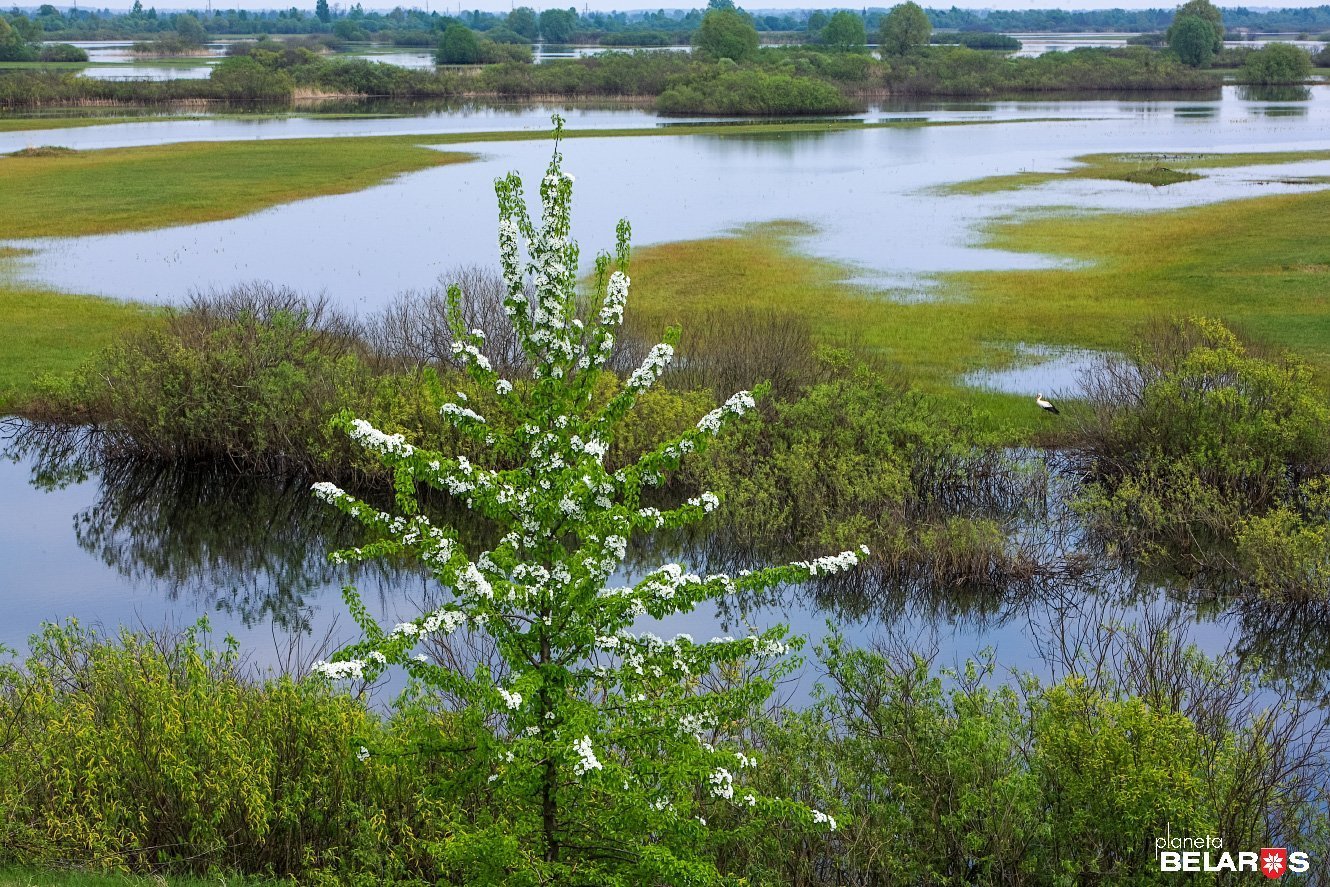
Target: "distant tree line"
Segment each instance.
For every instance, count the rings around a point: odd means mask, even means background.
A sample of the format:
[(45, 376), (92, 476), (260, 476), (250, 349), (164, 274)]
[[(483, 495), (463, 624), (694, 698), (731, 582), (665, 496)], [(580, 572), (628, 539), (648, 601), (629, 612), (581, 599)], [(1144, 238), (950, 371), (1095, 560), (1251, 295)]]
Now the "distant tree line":
[[(372, 41), (403, 45), (434, 46), (450, 25), (461, 25), (492, 42), (602, 43), (619, 46), (650, 46), (689, 43), (707, 11), (738, 11), (759, 34), (785, 33), (810, 42), (844, 42), (855, 19), (869, 35), (877, 32), (890, 10), (879, 7), (861, 11), (803, 10), (756, 15), (737, 9), (732, 0), (710, 0), (707, 9), (580, 13), (576, 8), (536, 10), (525, 5), (504, 13), (475, 10), (449, 15), (399, 7), (387, 12), (366, 11), (359, 1), (345, 10), (331, 7), (327, 0), (312, 0), (312, 7), (275, 10), (239, 9), (161, 13), (137, 0), (130, 12), (59, 8), (46, 3), (27, 15), (17, 9), (3, 15), (11, 29), (36, 34), (29, 40), (116, 39), (146, 38), (179, 30), (181, 18), (196, 19), (205, 35), (330, 34), (347, 41)], [(934, 30), (1001, 33), (1005, 32), (1078, 31), (1162, 32), (1173, 24), (1175, 9), (1065, 11), (1056, 9), (976, 10), (954, 8), (922, 10)], [(1223, 10), (1223, 24), (1229, 30), (1318, 34), (1330, 30), (1330, 4), (1311, 8), (1257, 11), (1243, 7)]]

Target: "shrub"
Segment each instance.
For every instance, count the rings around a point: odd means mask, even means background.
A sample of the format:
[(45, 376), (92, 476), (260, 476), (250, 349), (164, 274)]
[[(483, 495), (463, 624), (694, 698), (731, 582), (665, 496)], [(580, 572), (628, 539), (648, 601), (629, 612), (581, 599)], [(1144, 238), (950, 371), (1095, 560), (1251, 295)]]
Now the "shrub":
[(266, 470), (322, 465), (345, 454), (326, 425), (338, 402), (368, 403), (374, 384), (356, 349), (351, 327), (320, 302), (307, 303), (290, 291), (256, 285), (196, 299), (190, 307), (169, 317), (163, 328), (149, 330), (107, 351), (69, 380), (47, 380), (44, 395), (48, 414), (104, 422), (109, 450), (183, 462), (222, 460)]
[(810, 78), (768, 73), (758, 70), (743, 69), (685, 81), (666, 89), (657, 99), (657, 108), (664, 114), (709, 114), (720, 115), (741, 114), (770, 116), (804, 114), (836, 114), (850, 110), (854, 106), (836, 88), (824, 82)]
[(819, 34), (819, 42), (831, 49), (841, 52), (864, 52), (867, 37), (863, 17), (856, 13), (842, 10), (833, 14)]
[(957, 44), (971, 49), (1010, 52), (1019, 51), (1022, 45), (1019, 40), (1008, 35), (981, 31), (960, 32), (932, 35), (931, 42), (935, 44)]
[(919, 46), (929, 43), (932, 30), (932, 25), (925, 12), (917, 3), (907, 2), (892, 8), (882, 19), (879, 26), (879, 39), (880, 51), (884, 58), (892, 56), (903, 56)]
[(70, 44), (59, 43), (43, 45), (40, 50), (38, 57), (41, 62), (57, 62), (70, 63), (87, 62), (89, 57), (86, 51)]
[(1239, 82), (1261, 85), (1300, 84), (1307, 80), (1311, 73), (1312, 61), (1308, 53), (1294, 44), (1270, 43), (1246, 57), (1239, 74)]
[(1170, 28), (1168, 34), (1168, 43), (1170, 48), (1183, 63), (1194, 68), (1203, 68), (1208, 66), (1216, 53), (1214, 46), (1216, 40), (1214, 30), (1210, 23), (1198, 16), (1188, 15), (1179, 18)]
[(1108, 359), (1084, 381), (1092, 409), (1075, 418), (1068, 452), (1071, 468), (1087, 482), (1080, 506), (1097, 529), (1147, 559), (1220, 567), (1228, 561), (1240, 532), (1254, 540), (1266, 522), (1244, 523), (1281, 508), (1292, 508), (1320, 524), (1330, 517), (1306, 496), (1330, 466), (1330, 410), (1305, 365), (1256, 355), (1221, 323), (1203, 319), (1162, 325), (1152, 330), (1130, 360)]
[(713, 59), (729, 58), (736, 62), (747, 60), (755, 56), (759, 45), (759, 37), (748, 16), (733, 9), (712, 9), (706, 13), (693, 37), (693, 45), (700, 54)]
[(440, 40), (435, 60), (441, 65), (477, 64), (481, 59), (479, 42), (474, 32), (461, 24), (451, 24), (445, 30)]
[(239, 56), (225, 59), (214, 67), (210, 74), (210, 80), (222, 97), (235, 101), (282, 101), (291, 99), (294, 87), (291, 77), (283, 71), (275, 70), (265, 66), (251, 57)]
[(24, 667), (0, 666), (0, 861), (63, 866), (70, 860), (108, 870), (185, 872), (230, 871), (311, 877), (322, 870), (343, 878), (363, 871), (387, 882), (416, 874), (429, 863), (426, 848), (443, 805), (424, 796), (430, 767), (386, 757), (362, 765), (353, 754), (362, 742), (391, 748), (394, 732), (349, 696), (330, 693), (322, 682), (247, 676), (233, 642), (220, 649), (207, 645), (206, 622), (177, 636), (120, 633), (107, 637), (72, 623), (47, 628), (33, 639)]
[(954, 671), (934, 668), (913, 640), (894, 632), (891, 648), (855, 651), (833, 636), (823, 654), (828, 677), (810, 711), (782, 714), (761, 732), (761, 779), (771, 792), (789, 792), (811, 804), (839, 804), (846, 823), (835, 832), (800, 840), (777, 829), (723, 849), (755, 882), (802, 884), (1128, 884), (1157, 883), (1159, 869), (1152, 839), (1165, 833), (1220, 836), (1224, 849), (1258, 848), (1274, 841), (1318, 853), (1326, 838), (1322, 824), (1327, 770), (1321, 754), (1327, 732), (1308, 707), (1283, 721), (1260, 713), (1265, 703), (1241, 703), (1256, 670), (1203, 657), (1179, 638), (1177, 624), (1149, 625), (1138, 632), (1103, 625), (1094, 637), (1071, 636), (1079, 652), (1061, 664), (1068, 676), (1046, 684), (1027, 674), (1001, 682), (995, 661), (985, 656)]
[(741, 424), (731, 438), (713, 451), (700, 482), (724, 494), (731, 505), (721, 532), (748, 546), (772, 546), (777, 552), (808, 539), (833, 548), (857, 538), (872, 539), (880, 560), (908, 576), (924, 575), (945, 582), (985, 582), (1027, 573), (1031, 567), (1009, 549), (1003, 535), (984, 515), (1011, 516), (1038, 491), (1039, 480), (981, 444), (969, 416), (899, 383), (865, 371), (811, 387), (796, 401), (778, 403)]

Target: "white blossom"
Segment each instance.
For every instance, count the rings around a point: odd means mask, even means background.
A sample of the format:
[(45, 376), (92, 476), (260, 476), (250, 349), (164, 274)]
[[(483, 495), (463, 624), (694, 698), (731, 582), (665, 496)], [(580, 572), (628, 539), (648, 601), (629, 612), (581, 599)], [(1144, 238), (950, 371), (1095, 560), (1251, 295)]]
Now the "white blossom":
[(602, 765), (594, 753), (589, 735), (573, 743), (573, 749), (580, 759), (574, 763), (574, 772), (580, 776), (592, 770), (603, 770)]
[(714, 435), (719, 432), (726, 415), (739, 416), (755, 407), (757, 403), (749, 391), (740, 391), (731, 396), (722, 406), (706, 414), (697, 424), (697, 428), (706, 433)]
[(861, 555), (865, 555), (869, 552), (866, 546), (861, 546), (859, 550), (847, 550), (835, 555), (824, 556), (811, 561), (804, 561), (796, 562), (792, 565), (806, 569), (814, 578), (820, 574), (826, 575), (850, 570), (859, 564)]
[(656, 381), (673, 359), (674, 353), (673, 347), (666, 343), (661, 343), (654, 346), (643, 362), (631, 375), (625, 387), (639, 392), (647, 389)]
[(697, 497), (687, 500), (688, 505), (702, 508), (705, 512), (709, 513), (715, 510), (719, 505), (719, 499), (713, 492), (705, 492)]
[(314, 663), (310, 669), (314, 672), (323, 675), (331, 679), (351, 679), (360, 680), (364, 678), (365, 662), (361, 660), (349, 659), (335, 662), (330, 662), (321, 660)]
[(734, 791), (732, 774), (726, 769), (722, 767), (713, 771), (708, 778), (710, 785), (710, 792), (712, 796), (729, 800), (733, 798)]
[(814, 824), (827, 824), (830, 831), (836, 831), (836, 823), (835, 818), (818, 810), (814, 809), (811, 811)]
[(334, 504), (342, 498), (346, 497), (347, 494), (336, 485), (330, 482), (324, 482), (313, 483), (312, 490), (316, 497), (330, 504)]
[(362, 419), (354, 419), (352, 423), (350, 437), (367, 448), (385, 455), (393, 455), (408, 457), (414, 453), (414, 448), (406, 442), (404, 436), (400, 434), (386, 434)]
[(471, 409), (455, 403), (450, 402), (444, 404), (440, 409), (441, 415), (451, 418), (455, 424), (462, 420), (468, 420), (483, 424), (486, 422), (485, 418)]

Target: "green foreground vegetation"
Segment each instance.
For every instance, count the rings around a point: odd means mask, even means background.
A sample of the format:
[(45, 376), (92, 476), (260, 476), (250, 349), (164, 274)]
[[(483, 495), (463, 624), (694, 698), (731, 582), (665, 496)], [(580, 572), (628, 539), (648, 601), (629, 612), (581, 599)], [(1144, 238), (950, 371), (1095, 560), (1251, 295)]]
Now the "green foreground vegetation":
[(209, 877), (181, 875), (164, 876), (98, 872), (75, 868), (11, 866), (0, 868), (0, 887), (276, 887), (290, 882), (266, 878), (251, 878), (228, 873)]
[[(1225, 847), (1260, 847), (1271, 840), (1325, 858), (1324, 763), (1300, 750), (1289, 727), (1252, 714), (1235, 689), (1251, 674), (1236, 665), (1207, 661), (1162, 633), (1140, 636), (1114, 631), (1110, 672), (1049, 683), (991, 686), (985, 661), (948, 676), (921, 660), (829, 645), (826, 690), (812, 709), (773, 717), (753, 710), (729, 728), (741, 733), (755, 765), (735, 774), (736, 789), (786, 797), (834, 815), (836, 830), (804, 828), (700, 791), (683, 809), (708, 821), (688, 845), (694, 878), (661, 883), (711, 884), (706, 868), (747, 875), (752, 884), (820, 886), (867, 878), (867, 883), (999, 884), (1153, 883), (1152, 835), (1164, 827), (1222, 836)], [(22, 665), (0, 668), (0, 785), (0, 862), (29, 867), (0, 869), (4, 887), (128, 887), (256, 884), (237, 875), (277, 875), (302, 884), (536, 883), (521, 874), (540, 865), (511, 842), (511, 829), (536, 830), (506, 782), (517, 774), (469, 748), (490, 735), (484, 724), (430, 707), (427, 699), (406, 700), (385, 717), (317, 678), (259, 677), (248, 673), (203, 633), (174, 639), (67, 627), (47, 629)], [(608, 789), (588, 789), (596, 812), (618, 798)], [(124, 877), (115, 871), (158, 872), (153, 878)], [(111, 873), (75, 874), (70, 865)], [(1130, 662), (1164, 662), (1155, 671)]]

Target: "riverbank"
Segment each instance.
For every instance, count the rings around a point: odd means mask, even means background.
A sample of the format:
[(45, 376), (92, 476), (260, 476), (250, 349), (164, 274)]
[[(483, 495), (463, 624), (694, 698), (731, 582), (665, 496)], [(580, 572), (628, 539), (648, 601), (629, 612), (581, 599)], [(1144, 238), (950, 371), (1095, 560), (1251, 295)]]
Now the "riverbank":
[(0, 215), (6, 219), (6, 237), (17, 238), (73, 236), (163, 227), (237, 217), (282, 203), (318, 195), (346, 193), (367, 188), (404, 173), (471, 159), (469, 154), (441, 152), (399, 141), (388, 143), (367, 139), (187, 143), (85, 152), (41, 152), (1, 158), (6, 186), (0, 193)]

